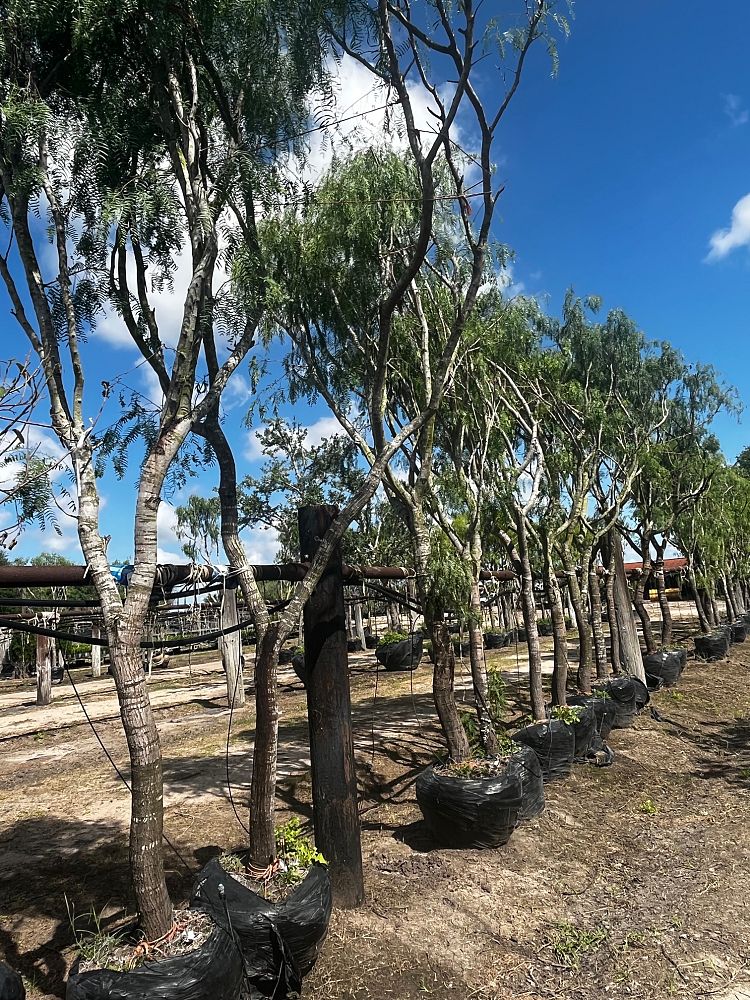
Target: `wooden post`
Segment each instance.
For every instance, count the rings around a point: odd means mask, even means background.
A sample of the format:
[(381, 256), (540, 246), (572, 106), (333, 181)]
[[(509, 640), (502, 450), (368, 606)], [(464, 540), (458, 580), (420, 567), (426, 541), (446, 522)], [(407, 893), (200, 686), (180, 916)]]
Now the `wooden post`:
[[(239, 708), (245, 704), (245, 695), (242, 662), (241, 635), (239, 631), (235, 631), (219, 638), (219, 646), (226, 677), (228, 704), (230, 708)], [(221, 610), (220, 629), (236, 626), (239, 622), (237, 606), (237, 581), (234, 577), (226, 581)]]
[(50, 704), (52, 693), (52, 660), (54, 653), (54, 646), (53, 641), (49, 636), (37, 635), (36, 640), (36, 665), (37, 691), (36, 704), (41, 707)]
[[(341, 552), (337, 546), (324, 574), (304, 608), (304, 648), (313, 802), (316, 845), (329, 863), (335, 906), (346, 908), (358, 907), (364, 900), (364, 889), (352, 730), (345, 613)], [(311, 560), (338, 511), (335, 507), (324, 505), (300, 508), (298, 517), (302, 561)]]
[[(92, 643), (91, 648), (91, 657), (92, 677), (97, 678), (101, 677), (101, 647), (97, 644)], [(92, 639), (98, 639), (100, 636), (100, 629), (98, 624), (92, 623), (91, 630)]]

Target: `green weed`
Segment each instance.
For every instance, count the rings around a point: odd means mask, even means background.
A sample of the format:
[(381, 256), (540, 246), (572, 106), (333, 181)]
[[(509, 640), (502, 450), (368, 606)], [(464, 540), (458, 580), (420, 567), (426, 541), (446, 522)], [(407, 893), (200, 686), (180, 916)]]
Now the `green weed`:
[(602, 927), (591, 930), (580, 929), (568, 922), (559, 922), (555, 926), (550, 937), (550, 942), (554, 954), (559, 963), (569, 969), (578, 969), (582, 959), (585, 955), (598, 949), (608, 936), (608, 932)]

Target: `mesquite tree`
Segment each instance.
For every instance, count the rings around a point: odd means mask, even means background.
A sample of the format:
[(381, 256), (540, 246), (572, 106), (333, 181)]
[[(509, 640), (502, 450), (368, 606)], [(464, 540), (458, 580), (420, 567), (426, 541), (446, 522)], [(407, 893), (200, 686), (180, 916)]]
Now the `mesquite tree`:
[[(211, 434), (210, 445), (219, 451), (218, 404), (229, 379), (250, 350), (263, 309), (263, 271), (256, 226), (261, 206), (274, 192), (274, 150), (290, 148), (286, 136), (306, 118), (305, 95), (322, 79), (325, 50), (320, 42), (318, 5), (291, 3), (227, 3), (218, 11), (207, 5), (154, 3), (147, 11), (102, 0), (79, 5), (61, 0), (40, 6), (10, 3), (0, 33), (3, 72), (0, 90), (0, 197), (12, 252), (0, 258), (0, 271), (16, 320), (40, 366), (53, 430), (74, 469), (79, 540), (101, 605), (132, 769), (131, 871), (138, 908), (147, 937), (160, 937), (171, 925), (171, 905), (165, 884), (161, 847), (163, 817), (161, 751), (141, 665), (140, 644), (154, 579), (157, 547), (156, 523), (161, 491), (172, 463), (193, 429)], [(145, 455), (137, 477), (132, 578), (124, 599), (112, 578), (100, 525), (97, 475), (108, 453), (122, 460), (136, 433), (125, 427), (130, 416), (144, 435)], [(162, 400), (149, 410), (136, 403), (104, 432), (100, 427), (100, 414), (125, 405), (114, 380), (92, 385), (89, 369), (97, 319), (113, 310), (158, 381)], [(170, 285), (178, 259), (186, 262), (188, 275), (179, 332), (167, 351), (152, 293)], [(255, 284), (238, 299), (231, 276), (241, 252), (245, 278), (254, 265)], [(41, 262), (48, 229), (54, 262)]]
[[(417, 581), (426, 581), (430, 555), (430, 535), (425, 507), (432, 471), (432, 451), (438, 405), (451, 378), (466, 327), (491, 264), (490, 230), (501, 189), (493, 183), (493, 154), (500, 125), (519, 86), (530, 48), (543, 37), (554, 54), (554, 33), (567, 27), (554, 4), (541, 0), (522, 6), (506, 25), (472, 1), (456, 6), (430, 0), (418, 14), (406, 3), (379, 2), (353, 4), (351, 15), (330, 26), (339, 48), (367, 68), (376, 82), (393, 91), (399, 103), (399, 122), (408, 147), (404, 156), (373, 149), (344, 163), (329, 176), (300, 215), (290, 215), (279, 231), (279, 282), (286, 290), (279, 303), (278, 320), (291, 338), (307, 384), (324, 397), (371, 467), (394, 434), (408, 441), (405, 430), (416, 425), (421, 467), (407, 487), (390, 473), (387, 485), (414, 538)], [(452, 755), (461, 756), (467, 749), (452, 698), (452, 654), (448, 635), (426, 593), (421, 594), (436, 658), (436, 701)], [(476, 87), (484, 47), (498, 46), (507, 76), (497, 78), (498, 96), (485, 104)], [(411, 354), (411, 370), (419, 370), (415, 407), (404, 410), (392, 390), (398, 355)], [(428, 128), (417, 119), (416, 91), (427, 96), (431, 117)], [(457, 124), (473, 136), (468, 157), (455, 140)], [(429, 326), (432, 296), (440, 293), (447, 307), (435, 311), (436, 328)], [(468, 169), (478, 178), (470, 189), (466, 182)]]

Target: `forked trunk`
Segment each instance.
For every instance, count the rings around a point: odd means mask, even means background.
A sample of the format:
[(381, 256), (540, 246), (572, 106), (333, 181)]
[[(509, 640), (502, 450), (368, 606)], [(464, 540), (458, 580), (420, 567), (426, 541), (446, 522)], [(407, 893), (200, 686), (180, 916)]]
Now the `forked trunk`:
[(644, 594), (646, 578), (643, 568), (639, 572), (634, 584), (634, 592), (633, 603), (641, 625), (647, 654), (655, 653), (657, 645), (653, 632), (649, 614), (644, 602)]

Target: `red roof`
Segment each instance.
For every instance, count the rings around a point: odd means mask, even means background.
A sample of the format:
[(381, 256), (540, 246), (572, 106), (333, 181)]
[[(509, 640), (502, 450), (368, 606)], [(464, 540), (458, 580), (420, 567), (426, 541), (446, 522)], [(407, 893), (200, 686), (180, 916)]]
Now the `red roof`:
[[(688, 563), (687, 559), (683, 557), (671, 558), (664, 559), (664, 568), (665, 572), (670, 572), (686, 568)], [(638, 571), (643, 569), (643, 564), (640, 560), (636, 562), (625, 562), (625, 569), (626, 573)], [(650, 564), (648, 568), (650, 571)]]

